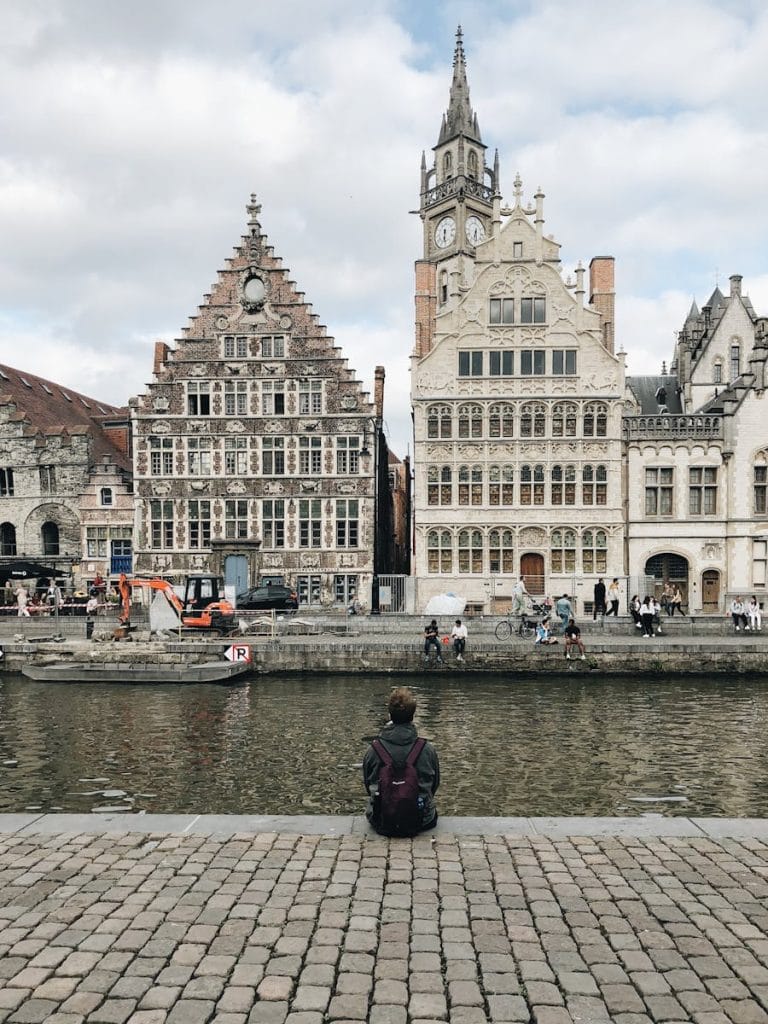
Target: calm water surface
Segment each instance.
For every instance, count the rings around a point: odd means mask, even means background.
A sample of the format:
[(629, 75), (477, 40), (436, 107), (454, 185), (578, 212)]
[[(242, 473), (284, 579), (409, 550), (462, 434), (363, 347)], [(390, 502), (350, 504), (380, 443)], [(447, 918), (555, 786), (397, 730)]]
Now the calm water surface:
[[(0, 811), (87, 811), (107, 808), (151, 812), (239, 813), (354, 813), (364, 806), (359, 766), (368, 741), (387, 720), (383, 710), (393, 681), (388, 677), (342, 678), (300, 677), (257, 681), (245, 688), (191, 687), (130, 687), (40, 684), (8, 675), (0, 677)], [(657, 682), (581, 677), (542, 680), (432, 673), (413, 686), (419, 699), (418, 726), (438, 746), (443, 774), (438, 810), (447, 815), (627, 815), (651, 813), (726, 816), (768, 816), (768, 681), (683, 679)]]

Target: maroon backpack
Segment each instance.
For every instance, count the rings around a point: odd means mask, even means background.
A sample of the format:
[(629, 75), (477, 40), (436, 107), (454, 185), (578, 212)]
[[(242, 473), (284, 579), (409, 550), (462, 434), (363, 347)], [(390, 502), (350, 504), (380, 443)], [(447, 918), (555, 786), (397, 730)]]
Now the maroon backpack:
[(414, 836), (420, 831), (422, 822), (422, 799), (420, 795), (418, 774), (415, 765), (426, 743), (422, 737), (415, 741), (404, 762), (396, 763), (384, 745), (377, 739), (372, 741), (372, 746), (382, 763), (379, 774), (378, 791), (374, 803), (372, 823), (376, 831), (385, 836), (400, 837)]

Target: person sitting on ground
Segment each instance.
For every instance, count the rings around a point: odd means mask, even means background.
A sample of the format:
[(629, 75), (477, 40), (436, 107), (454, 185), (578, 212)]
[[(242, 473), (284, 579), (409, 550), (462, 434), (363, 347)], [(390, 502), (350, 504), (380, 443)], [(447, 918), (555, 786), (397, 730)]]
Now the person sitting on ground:
[(571, 617), (565, 629), (565, 656), (567, 660), (571, 659), (570, 650), (575, 647), (580, 653), (581, 660), (585, 660), (585, 647), (581, 637), (581, 631), (579, 627)]
[[(417, 702), (409, 688), (400, 687), (393, 690), (388, 701), (390, 720), (368, 749), (363, 760), (363, 779), (369, 798), (366, 816), (375, 831), (382, 835), (395, 836), (406, 836), (434, 828), (438, 819), (434, 798), (440, 782), (440, 772), (438, 755), (433, 745), (419, 737), (413, 722)], [(408, 760), (412, 762), (412, 768), (407, 767)]]
[(453, 646), (457, 661), (463, 661), (463, 655), (466, 645), (468, 634), (467, 627), (463, 625), (461, 620), (457, 619), (451, 633), (451, 638), (453, 642)]
[(351, 601), (348, 607), (348, 615), (361, 615), (361, 605), (356, 595), (353, 594)]
[(561, 621), (562, 628), (565, 628), (570, 618), (574, 617), (574, 611), (568, 595), (565, 593), (556, 601), (555, 610)]
[(550, 634), (550, 620), (548, 617), (536, 626), (536, 635), (535, 644), (544, 645), (558, 644), (558, 639)]
[(749, 624), (752, 631), (760, 631), (761, 627), (762, 617), (760, 604), (754, 594), (751, 598), (746, 610), (749, 620)]
[(746, 612), (741, 596), (737, 596), (731, 603), (730, 610), (734, 627), (737, 632), (743, 627), (747, 630), (749, 629)]
[(438, 626), (436, 620), (432, 619), (431, 623), (424, 628), (424, 658), (425, 662), (429, 661), (430, 649), (434, 646), (438, 661), (442, 663), (442, 656)]
[(633, 595), (629, 603), (629, 611), (637, 628), (642, 628), (642, 622), (640, 616), (641, 603), (638, 595)]

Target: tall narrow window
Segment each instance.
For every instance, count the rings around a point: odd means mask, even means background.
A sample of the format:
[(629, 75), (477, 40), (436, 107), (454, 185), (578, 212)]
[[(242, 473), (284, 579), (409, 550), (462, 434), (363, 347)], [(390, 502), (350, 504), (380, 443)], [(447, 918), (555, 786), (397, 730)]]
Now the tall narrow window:
[(520, 505), (544, 505), (544, 469), (542, 465), (522, 465), (520, 472)]
[(689, 513), (693, 516), (715, 516), (717, 511), (717, 467), (689, 467)]
[(440, 278), (440, 298), (441, 304), (445, 304), (448, 300), (448, 276), (447, 271), (442, 271)]
[(359, 503), (357, 499), (344, 500), (336, 500), (336, 547), (357, 548), (359, 540)]
[(192, 381), (187, 383), (187, 414), (190, 416), (208, 416), (211, 414), (210, 391), (210, 382)]
[(225, 414), (228, 416), (243, 416), (247, 414), (248, 410), (248, 385), (247, 381), (225, 381)]
[(607, 468), (603, 465), (594, 466), (586, 464), (582, 470), (582, 504), (587, 505), (605, 505), (607, 501)]
[(321, 544), (321, 518), (322, 512), (320, 499), (302, 499), (298, 501), (299, 511), (299, 547), (304, 548), (319, 548)]
[(607, 569), (607, 536), (605, 530), (585, 530), (582, 536), (582, 570), (586, 573), (605, 573)]
[(740, 363), (741, 348), (739, 344), (732, 344), (730, 348), (730, 365), (731, 381), (736, 380), (741, 374)]
[(429, 439), (446, 438), (452, 437), (452, 416), (451, 407), (447, 405), (433, 405), (428, 408), (427, 415), (427, 435)]
[(514, 436), (514, 405), (504, 403), (502, 404), (495, 404), (490, 407), (489, 414), (489, 437), (494, 438), (509, 438)]
[(590, 403), (584, 408), (583, 431), (585, 437), (603, 437), (607, 436), (607, 406), (600, 403)]
[(248, 525), (248, 501), (244, 499), (226, 499), (225, 504), (225, 539), (244, 539), (249, 536)]
[(274, 500), (269, 499), (262, 502), (262, 539), (264, 548), (285, 548), (285, 503), (284, 499)]
[(210, 548), (211, 536), (211, 501), (207, 500), (189, 500), (188, 505), (188, 536), (190, 549)]
[(551, 504), (556, 505), (574, 505), (576, 488), (575, 479), (575, 467), (571, 465), (562, 466), (554, 465), (551, 471)]
[(150, 529), (151, 545), (153, 549), (168, 550), (173, 548), (174, 520), (174, 503), (170, 500), (150, 500)]
[(577, 408), (575, 404), (571, 403), (558, 403), (553, 407), (552, 416), (552, 437), (575, 437), (577, 429)]
[(768, 465), (764, 464), (756, 464), (754, 467), (753, 486), (754, 502), (754, 511), (756, 515), (764, 515), (768, 514)]
[(39, 471), (40, 489), (41, 495), (51, 495), (55, 494), (56, 488), (56, 473), (55, 466), (40, 466)]
[(444, 574), (453, 572), (452, 535), (448, 529), (430, 530), (427, 536), (427, 565), (429, 573), (440, 573)]
[(493, 465), (489, 467), (489, 504), (493, 506), (511, 506), (514, 502), (514, 469), (512, 465), (505, 464), (501, 466)]
[(669, 467), (661, 468), (647, 468), (645, 472), (645, 516), (671, 516), (673, 512), (673, 468)]
[(10, 555), (14, 557), (17, 553), (16, 544), (16, 533), (15, 526), (9, 522), (5, 522), (0, 527), (0, 554), (6, 556)]
[(459, 407), (458, 414), (458, 438), (479, 438), (483, 437), (482, 424), (483, 411), (481, 406), (477, 405), (464, 405)]
[(452, 470), (450, 466), (429, 466), (427, 472), (427, 502), (429, 506), (448, 505), (452, 504)]
[(521, 437), (526, 438), (535, 437), (540, 438), (545, 436), (546, 430), (546, 407), (541, 403), (528, 403), (522, 406), (521, 412), (520, 431)]
[(713, 382), (718, 385), (722, 383), (722, 363), (718, 358), (713, 365)]
[(150, 476), (164, 476), (173, 475), (174, 470), (173, 463), (173, 439), (169, 437), (150, 436), (149, 440), (150, 454)]
[(464, 466), (459, 467), (458, 475), (459, 483), (459, 505), (472, 505), (477, 506), (482, 505), (482, 468), (478, 465), (472, 467)]
[(100, 504), (103, 506), (112, 506), (114, 501), (113, 490), (111, 487), (102, 487), (99, 492), (100, 496)]
[(283, 381), (264, 381), (261, 386), (262, 388), (262, 414), (265, 416), (281, 416), (285, 414), (285, 385)]
[(494, 573), (512, 573), (515, 569), (513, 541), (513, 535), (511, 530), (495, 530), (489, 532), (489, 572)]
[(301, 380), (299, 383), (299, 411), (300, 415), (320, 415), (323, 410), (323, 384), (322, 380)]
[(554, 573), (574, 572), (576, 567), (576, 536), (575, 531), (568, 529), (557, 529), (552, 531), (551, 540), (551, 566)]
[(304, 476), (309, 475), (316, 477), (320, 475), (322, 471), (322, 438), (318, 436), (301, 436), (299, 439), (299, 474)]
[(211, 457), (212, 439), (208, 437), (189, 437), (188, 442), (188, 472), (190, 476), (207, 476), (211, 474), (212, 464)]
[(107, 558), (107, 548), (108, 532), (107, 527), (96, 526), (90, 527), (86, 527), (86, 556), (90, 558)]
[(248, 442), (246, 437), (227, 437), (224, 441), (224, 462), (225, 474), (228, 476), (236, 476), (247, 475), (248, 471), (248, 453), (247, 448)]
[(285, 471), (285, 441), (284, 437), (268, 436), (262, 437), (262, 471), (263, 475), (284, 475)]
[(483, 538), (480, 530), (461, 530), (458, 535), (458, 568), (460, 573), (469, 574), (477, 574), (483, 572)]
[(359, 472), (359, 464), (360, 442), (359, 436), (351, 435), (353, 436), (339, 436), (336, 438), (337, 460), (337, 474), (342, 475), (357, 475)]
[(752, 576), (752, 582), (754, 587), (765, 587), (768, 583), (768, 541), (755, 539), (752, 543), (752, 557), (753, 561)]
[(0, 471), (0, 496), (13, 496), (14, 492), (14, 487), (13, 468), (2, 468)]

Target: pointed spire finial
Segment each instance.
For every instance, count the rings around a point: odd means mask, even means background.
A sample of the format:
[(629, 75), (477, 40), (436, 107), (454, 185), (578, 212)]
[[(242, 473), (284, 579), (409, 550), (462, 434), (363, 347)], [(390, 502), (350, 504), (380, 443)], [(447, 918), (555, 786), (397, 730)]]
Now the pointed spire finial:
[(453, 60), (453, 75), (449, 98), (449, 106), (442, 123), (438, 143), (440, 145), (461, 134), (482, 143), (478, 124), (470, 103), (462, 29), (459, 24), (456, 34), (456, 42)]
[(522, 180), (520, 176), (519, 172), (517, 172), (514, 181), (514, 195), (516, 204), (520, 204), (522, 197)]
[(261, 212), (261, 205), (258, 201), (256, 193), (251, 193), (250, 200), (246, 207), (249, 217), (248, 224), (252, 227), (260, 227), (259, 221), (258, 219)]
[(455, 49), (453, 62), (453, 66), (456, 67), (459, 62), (464, 63), (465, 61), (465, 56), (463, 46), (463, 33), (460, 23), (457, 28)]

